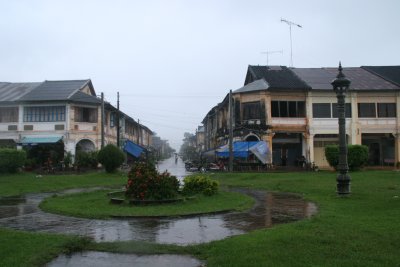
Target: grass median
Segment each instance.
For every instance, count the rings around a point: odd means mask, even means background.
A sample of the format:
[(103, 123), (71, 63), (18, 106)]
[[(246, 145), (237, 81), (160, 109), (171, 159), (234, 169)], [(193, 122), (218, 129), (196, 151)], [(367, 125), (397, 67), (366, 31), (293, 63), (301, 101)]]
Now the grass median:
[(160, 204), (143, 205), (117, 204), (111, 204), (107, 195), (108, 191), (102, 190), (101, 191), (73, 194), (64, 196), (52, 197), (48, 198), (41, 203), (40, 207), (44, 210), (48, 212), (86, 218), (106, 219), (117, 216), (125, 217), (126, 216), (142, 216), (146, 217), (159, 216), (172, 216), (189, 215), (227, 211), (236, 210), (243, 210), (251, 208), (255, 201), (250, 197), (239, 193), (231, 192), (221, 191), (216, 194), (211, 196), (197, 195), (194, 199), (190, 199), (180, 202)]

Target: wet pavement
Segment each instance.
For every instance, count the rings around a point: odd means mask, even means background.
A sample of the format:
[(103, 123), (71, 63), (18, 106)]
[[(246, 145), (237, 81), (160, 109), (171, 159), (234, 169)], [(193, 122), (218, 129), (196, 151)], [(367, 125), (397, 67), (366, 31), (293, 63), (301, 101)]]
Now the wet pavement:
[[(106, 220), (96, 220), (71, 217), (46, 213), (38, 208), (39, 203), (45, 198), (53, 195), (55, 193), (48, 193), (28, 194), (24, 197), (9, 197), (0, 199), (0, 226), (21, 230), (57, 233), (72, 234), (91, 237), (97, 242), (108, 241), (121, 241), (136, 240), (167, 244), (174, 244), (183, 245), (208, 242), (223, 239), (227, 237), (240, 234), (257, 229), (271, 227), (276, 224), (285, 223), (303, 219), (311, 216), (318, 210), (313, 203), (307, 202), (295, 194), (271, 193), (263, 191), (236, 188), (231, 190), (246, 194), (254, 198), (256, 202), (253, 208), (246, 212), (234, 212), (223, 214), (205, 215), (181, 218), (177, 217), (171, 218), (137, 218)], [(62, 191), (62, 194), (88, 190), (75, 190)]]
[(156, 267), (192, 267), (205, 266), (202, 262), (192, 257), (180, 255), (144, 255), (126, 254), (122, 254), (99, 252), (83, 252), (81, 253), (75, 253), (71, 255), (61, 255), (46, 265), (47, 267), (74, 266), (87, 266), (106, 267), (113, 266), (126, 267), (130, 266), (141, 267), (145, 267), (149, 266)]
[(175, 159), (176, 158), (172, 157), (170, 158), (165, 160), (156, 165), (159, 172), (162, 172), (167, 171), (172, 175), (176, 176), (180, 182), (182, 182), (184, 177), (191, 173), (186, 171), (184, 162), (183, 162), (181, 158), (178, 158), (178, 160), (175, 164)]

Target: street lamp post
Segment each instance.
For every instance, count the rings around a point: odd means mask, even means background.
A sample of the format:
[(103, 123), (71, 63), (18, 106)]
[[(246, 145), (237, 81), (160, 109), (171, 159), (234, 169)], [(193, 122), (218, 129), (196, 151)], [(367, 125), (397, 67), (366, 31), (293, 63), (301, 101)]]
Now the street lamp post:
[(339, 173), (337, 177), (337, 194), (340, 196), (344, 196), (350, 194), (351, 190), (350, 188), (351, 180), (350, 176), (348, 173), (349, 168), (348, 165), (347, 153), (346, 132), (345, 106), (345, 95), (348, 89), (351, 82), (352, 81), (348, 80), (342, 72), (342, 67), (339, 61), (339, 72), (335, 79), (331, 83), (336, 94), (337, 98), (338, 123), (339, 125), (339, 160), (338, 167)]

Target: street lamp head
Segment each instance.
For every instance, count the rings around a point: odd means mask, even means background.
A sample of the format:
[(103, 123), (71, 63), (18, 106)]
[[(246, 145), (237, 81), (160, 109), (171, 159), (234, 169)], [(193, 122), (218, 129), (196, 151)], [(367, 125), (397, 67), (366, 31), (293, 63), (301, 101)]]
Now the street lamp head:
[(331, 82), (332, 85), (335, 92), (340, 93), (346, 92), (351, 82), (350, 80), (346, 78), (342, 71), (343, 70), (341, 64), (341, 62), (339, 62), (339, 69), (338, 67), (339, 72), (335, 79)]

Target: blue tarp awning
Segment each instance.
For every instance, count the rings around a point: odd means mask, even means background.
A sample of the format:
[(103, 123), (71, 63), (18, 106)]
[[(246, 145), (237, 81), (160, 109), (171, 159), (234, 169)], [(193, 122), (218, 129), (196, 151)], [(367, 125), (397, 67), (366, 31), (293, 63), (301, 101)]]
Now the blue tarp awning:
[[(244, 158), (248, 156), (249, 154), (249, 150), (250, 148), (258, 143), (257, 141), (246, 142), (244, 141), (237, 141), (233, 143), (233, 153), (234, 157), (240, 157)], [(229, 157), (229, 147), (230, 146), (226, 145), (217, 150), (217, 156), (222, 157)]]
[[(237, 141), (233, 143), (233, 156), (239, 158), (246, 158), (248, 157), (250, 152), (254, 154), (257, 158), (265, 164), (267, 161), (268, 151), (269, 151), (267, 143), (264, 141), (248, 141), (250, 142), (242, 141)], [(229, 157), (229, 145), (225, 145), (217, 149), (216, 155), (220, 157)]]
[(124, 151), (130, 154), (135, 157), (139, 157), (141, 154), (145, 149), (137, 144), (129, 140), (128, 139), (125, 143), (124, 147)]
[(62, 136), (49, 136), (47, 137), (23, 137), (20, 142), (20, 144), (24, 145), (33, 144), (42, 144), (51, 143), (55, 143), (62, 139)]

